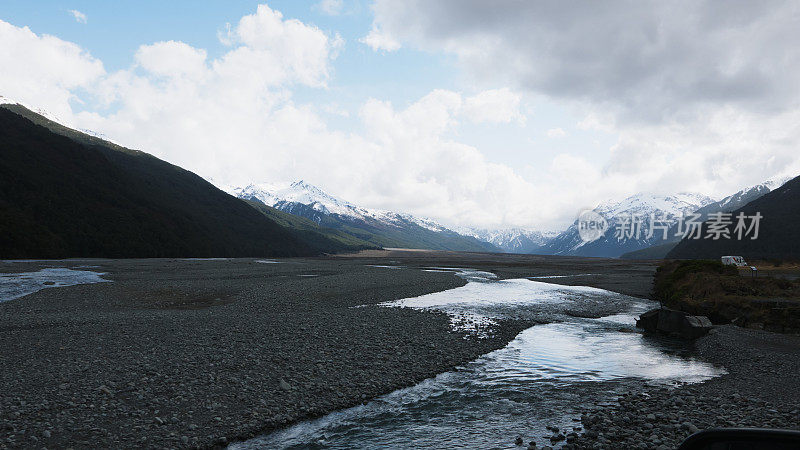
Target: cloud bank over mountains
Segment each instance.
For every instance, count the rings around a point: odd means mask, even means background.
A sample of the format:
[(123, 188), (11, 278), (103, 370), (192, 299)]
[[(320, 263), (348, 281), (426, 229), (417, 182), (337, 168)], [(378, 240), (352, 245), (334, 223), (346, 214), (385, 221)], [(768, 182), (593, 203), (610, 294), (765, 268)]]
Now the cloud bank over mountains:
[(456, 56), (461, 69), (479, 84), (500, 83), (516, 90), (564, 102), (586, 115), (582, 127), (619, 134), (619, 140), (599, 174), (612, 182), (629, 182), (648, 188), (685, 185), (693, 180), (707, 180), (707, 190), (732, 178), (744, 183), (749, 173), (764, 179), (788, 166), (797, 169), (796, 149), (800, 143), (799, 121), (800, 85), (794, 80), (800, 69), (800, 7), (795, 1), (740, 2), (696, 1), (665, 2), (587, 1), (576, 3), (455, 0), (428, 2), (421, 0), (375, 0), (373, 28), (365, 38), (376, 50), (391, 51), (407, 46)]
[[(205, 176), (231, 184), (307, 179), (330, 192), (363, 205), (433, 217), (449, 225), (506, 226), (557, 228), (586, 206), (639, 191), (729, 193), (784, 172), (797, 171), (800, 136), (799, 85), (791, 78), (800, 68), (798, 6), (789, 2), (745, 3), (686, 2), (680, 7), (651, 3), (587, 2), (580, 8), (544, 2), (410, 1), (379, 0), (373, 5), (374, 21), (360, 42), (347, 42), (338, 34), (281, 14), (265, 4), (217, 34), (227, 49), (219, 56), (176, 40), (141, 44), (128, 68), (111, 72), (85, 49), (73, 43), (0, 20), (0, 94), (50, 112), (68, 125), (100, 132), (125, 146), (141, 149)], [(390, 55), (407, 47), (456, 59), (459, 70), (472, 81), (470, 90), (447, 85), (401, 104), (371, 97), (349, 112), (350, 130), (330, 126), (324, 105), (296, 100), (298, 90), (326, 90), (336, 83), (337, 58), (349, 45)], [(464, 140), (463, 131), (475, 125), (529, 127), (539, 119), (526, 107), (543, 99), (563, 105), (583, 118), (577, 128), (616, 135), (616, 144), (597, 159), (563, 149), (537, 158), (543, 176), (533, 178), (520, 167), (495, 162), (490, 153)], [(342, 2), (322, 2), (316, 7), (333, 16), (343, 10)], [(571, 132), (548, 126), (550, 142), (563, 141)]]

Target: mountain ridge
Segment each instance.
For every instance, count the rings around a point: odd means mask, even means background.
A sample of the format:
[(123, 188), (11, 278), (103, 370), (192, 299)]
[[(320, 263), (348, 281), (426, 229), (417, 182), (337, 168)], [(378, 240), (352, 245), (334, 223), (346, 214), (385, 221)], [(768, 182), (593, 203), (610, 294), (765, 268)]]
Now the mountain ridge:
[[(568, 228), (545, 245), (543, 249), (547, 254), (577, 256), (616, 257), (628, 252), (649, 247), (661, 239), (658, 232), (648, 239), (645, 234), (651, 222), (650, 215), (655, 214), (657, 219), (666, 216), (677, 216), (684, 212), (690, 212), (714, 201), (712, 198), (699, 193), (684, 192), (665, 196), (648, 193), (635, 194), (619, 201), (607, 201), (602, 203), (594, 210), (605, 218), (608, 223), (608, 227), (604, 235), (595, 241), (587, 242), (581, 238), (578, 229), (577, 220), (571, 224)], [(623, 218), (632, 215), (638, 215), (643, 221), (641, 232), (638, 238), (620, 241), (614, 235), (616, 227)]]
[[(777, 177), (755, 185), (749, 186), (738, 191), (716, 202), (707, 204), (692, 213), (700, 215), (698, 219), (700, 222), (707, 220), (709, 214), (720, 212), (730, 212), (744, 206), (751, 201), (755, 200), (781, 186), (791, 179), (791, 177)], [(642, 249), (626, 253), (620, 256), (622, 259), (663, 259), (680, 242), (680, 237), (675, 235), (677, 226), (672, 226), (669, 231), (670, 239), (666, 242)]]
[(491, 243), (506, 253), (533, 254), (539, 253), (549, 240), (558, 235), (558, 232), (532, 230), (518, 227), (498, 228), (493, 229), (473, 227), (457, 227), (453, 229), (463, 235), (471, 236), (483, 241)]
[[(763, 195), (730, 212), (733, 218), (740, 213), (750, 217), (760, 214), (762, 218), (759, 223), (759, 235), (757, 239), (708, 239), (682, 239), (666, 256), (667, 258), (682, 259), (716, 259), (724, 255), (738, 255), (751, 259), (784, 259), (782, 258), (795, 259), (800, 252), (800, 242), (797, 238), (796, 225), (800, 219), (800, 177), (796, 177)], [(735, 236), (736, 219), (731, 224), (723, 228), (732, 236)], [(709, 222), (704, 222), (702, 235), (705, 236)]]
[(59, 124), (19, 104), (0, 104), (0, 148), (4, 149), (0, 163), (0, 192), (4, 193), (0, 203), (0, 258), (17, 258), (107, 257), (111, 258), (156, 257), (308, 256), (331, 251), (346, 251), (354, 248), (328, 239), (305, 241), (301, 235), (276, 223), (243, 202), (221, 191), (197, 175), (141, 151), (128, 149)]
[(242, 199), (256, 201), (279, 210), (309, 219), (321, 226), (338, 230), (375, 245), (386, 247), (424, 248), (436, 250), (498, 252), (498, 247), (470, 236), (465, 236), (438, 223), (431, 219), (386, 210), (361, 207), (329, 194), (316, 186), (301, 180), (283, 186), (265, 183), (251, 183), (243, 187), (222, 186), (232, 194)]

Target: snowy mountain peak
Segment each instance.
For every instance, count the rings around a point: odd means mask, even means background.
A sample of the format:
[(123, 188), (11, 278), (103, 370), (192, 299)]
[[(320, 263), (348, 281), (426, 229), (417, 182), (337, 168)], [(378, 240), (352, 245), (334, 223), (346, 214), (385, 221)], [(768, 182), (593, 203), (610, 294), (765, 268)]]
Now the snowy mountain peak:
[(703, 206), (715, 202), (715, 199), (702, 194), (690, 192), (682, 192), (666, 196), (649, 193), (641, 193), (628, 197), (621, 201), (608, 201), (601, 204), (595, 209), (608, 219), (622, 215), (628, 215), (633, 214), (643, 216), (654, 213), (675, 216), (694, 211)]
[(790, 180), (794, 178), (790, 176), (780, 176), (778, 177), (774, 177), (761, 184), (771, 191), (776, 189), (780, 187), (786, 183)]
[(357, 206), (328, 193), (303, 179), (280, 185), (265, 183), (251, 183), (243, 187), (233, 187), (209, 178), (208, 181), (234, 196), (248, 200), (256, 200), (281, 211), (306, 218), (325, 228), (331, 229), (383, 247), (424, 248), (438, 250), (467, 251), (498, 251), (493, 245), (470, 237), (461, 235), (428, 218), (417, 217), (410, 214)]
[(762, 183), (747, 187), (739, 191), (720, 200), (716, 206), (717, 209), (724, 210), (732, 210), (742, 206), (750, 201), (776, 189), (789, 181), (793, 177), (774, 177)]
[[(649, 193), (642, 193), (631, 196), (619, 201), (607, 201), (595, 208), (608, 222), (608, 230), (614, 230), (617, 224), (622, 223), (628, 217), (637, 216), (645, 223), (650, 223), (650, 215), (653, 214), (660, 219), (664, 217), (676, 217), (686, 213), (692, 213), (704, 206), (714, 203), (714, 199), (705, 195), (691, 192), (682, 192), (669, 195), (660, 195)], [(564, 254), (584, 256), (599, 256), (616, 257), (623, 253), (652, 245), (656, 242), (657, 237), (646, 237), (642, 234), (636, 238), (620, 242), (614, 238), (612, 231), (607, 231), (605, 236), (598, 240), (589, 242), (582, 239), (578, 230), (576, 221), (566, 230), (550, 241), (546, 246), (547, 252), (553, 254)]]
[(333, 208), (334, 210), (343, 208), (350, 209), (360, 209), (353, 205), (327, 193), (315, 186), (300, 180), (290, 184), (288, 188), (278, 191), (281, 197), (288, 201), (293, 201), (306, 204), (313, 203), (318, 203), (324, 206)]
[(286, 185), (274, 185), (266, 183), (252, 183), (243, 188), (232, 188), (228, 186), (221, 186), (220, 188), (240, 198), (255, 199), (265, 204), (281, 209), (291, 204), (300, 204), (308, 206), (323, 214), (335, 214), (357, 220), (370, 220), (393, 226), (399, 226), (406, 222), (410, 222), (432, 231), (442, 232), (450, 230), (431, 219), (418, 217), (408, 214), (360, 207), (334, 196), (303, 180), (298, 180)]
[(308, 183), (307, 184), (303, 179), (292, 182), (290, 185), (291, 187), (305, 189), (311, 189), (316, 190), (322, 192), (319, 188)]
[(466, 236), (470, 236), (482, 241), (488, 242), (506, 252), (513, 253), (534, 253), (538, 251), (554, 237), (558, 235), (558, 232), (548, 231), (542, 231), (511, 227), (509, 228), (492, 229), (468, 227), (460, 227), (455, 230), (461, 234)]

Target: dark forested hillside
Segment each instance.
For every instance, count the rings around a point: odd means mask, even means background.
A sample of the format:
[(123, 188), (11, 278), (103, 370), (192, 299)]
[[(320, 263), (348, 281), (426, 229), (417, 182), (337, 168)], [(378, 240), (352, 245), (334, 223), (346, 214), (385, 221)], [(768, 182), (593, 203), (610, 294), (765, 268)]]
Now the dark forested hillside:
[[(208, 257), (308, 255), (352, 248), (347, 244), (314, 235), (313, 242), (306, 240), (294, 230), (280, 225), (244, 202), (221, 191), (197, 175), (142, 152), (129, 150), (64, 127), (15, 105), (0, 106), (0, 258), (113, 257)], [(20, 113), (47, 127), (35, 124)]]
[[(753, 240), (748, 237), (741, 240), (735, 238), (714, 240), (708, 239), (684, 239), (672, 250), (667, 254), (667, 258), (685, 259), (707, 258), (716, 259), (724, 255), (739, 255), (750, 258), (800, 259), (800, 189), (800, 177), (791, 180), (780, 187), (754, 200), (733, 212), (733, 218), (743, 211), (748, 217), (759, 213), (763, 216), (760, 222), (758, 239)], [(727, 227), (728, 232), (734, 236), (735, 219), (734, 224)], [(707, 221), (703, 228), (703, 236), (707, 232)]]

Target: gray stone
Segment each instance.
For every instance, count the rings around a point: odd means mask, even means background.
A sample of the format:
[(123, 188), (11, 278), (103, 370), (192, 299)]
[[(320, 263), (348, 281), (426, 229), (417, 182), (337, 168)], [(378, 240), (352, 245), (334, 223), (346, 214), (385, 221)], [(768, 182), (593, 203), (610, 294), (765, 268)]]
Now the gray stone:
[(641, 328), (647, 331), (655, 331), (689, 339), (694, 339), (705, 335), (712, 327), (710, 320), (704, 316), (694, 316), (684, 312), (663, 308), (649, 311), (641, 315), (636, 325)]
[(648, 331), (656, 331), (658, 323), (659, 313), (660, 309), (653, 309), (642, 314), (636, 322), (636, 327), (644, 329)]

